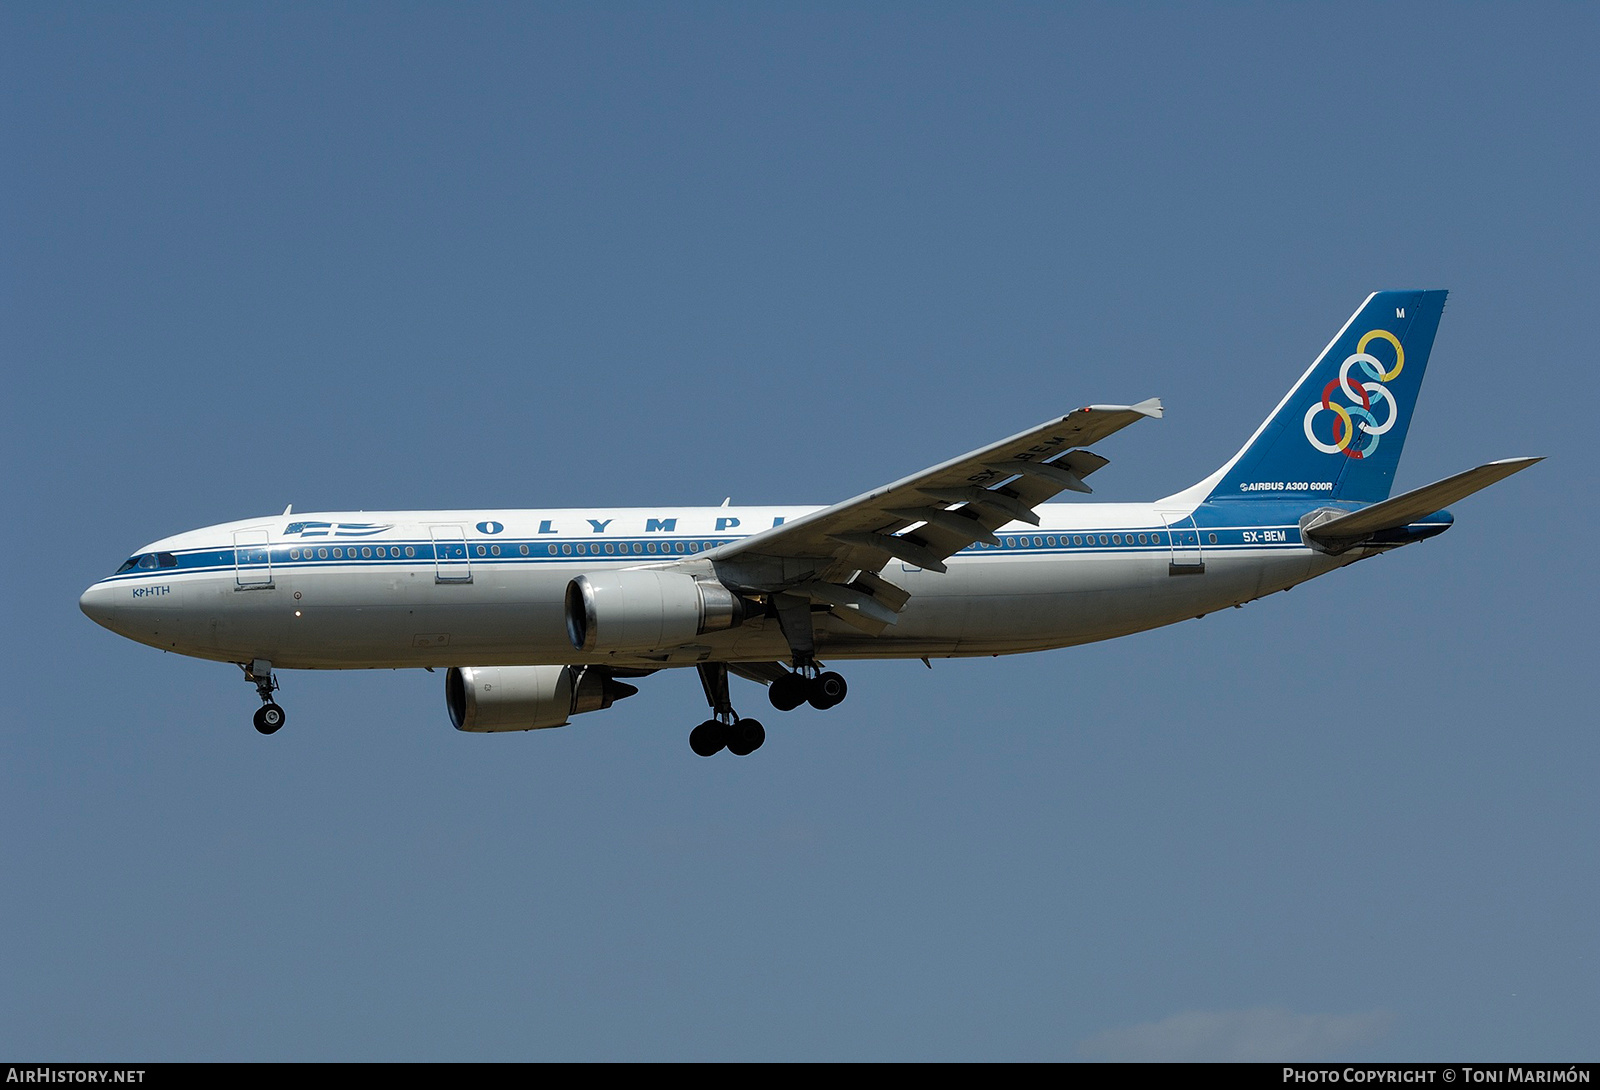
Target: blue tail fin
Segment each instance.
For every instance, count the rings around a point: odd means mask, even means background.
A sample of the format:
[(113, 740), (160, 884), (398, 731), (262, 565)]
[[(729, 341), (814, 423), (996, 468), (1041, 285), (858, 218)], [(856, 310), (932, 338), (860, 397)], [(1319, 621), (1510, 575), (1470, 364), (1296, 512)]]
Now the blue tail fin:
[(1446, 291), (1375, 292), (1363, 304), (1236, 456), (1197, 489), (1209, 499), (1331, 499), (1374, 502), (1388, 498), (1446, 297)]

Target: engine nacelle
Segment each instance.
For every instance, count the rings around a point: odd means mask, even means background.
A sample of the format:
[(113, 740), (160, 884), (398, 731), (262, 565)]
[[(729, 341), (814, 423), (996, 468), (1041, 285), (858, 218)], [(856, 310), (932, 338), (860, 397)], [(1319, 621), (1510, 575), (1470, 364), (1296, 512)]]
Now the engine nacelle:
[(635, 694), (637, 687), (615, 680), (603, 667), (538, 666), (452, 667), (446, 674), (447, 708), (456, 729), (471, 732), (494, 732), (538, 729), (564, 726), (572, 715), (608, 708), (616, 700)]
[(715, 580), (702, 580), (683, 573), (652, 570), (617, 570), (580, 575), (567, 585), (565, 610), (568, 633), (574, 648), (588, 652), (649, 652), (678, 646), (694, 639), (699, 634), (733, 628), (744, 620), (748, 611), (745, 601)]

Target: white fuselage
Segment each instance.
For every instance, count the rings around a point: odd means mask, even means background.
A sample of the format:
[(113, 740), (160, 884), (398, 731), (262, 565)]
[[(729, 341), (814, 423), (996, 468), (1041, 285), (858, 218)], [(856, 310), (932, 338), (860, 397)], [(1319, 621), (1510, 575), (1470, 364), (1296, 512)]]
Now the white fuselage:
[[(598, 663), (646, 667), (704, 662), (787, 661), (790, 651), (775, 619), (758, 617), (730, 630), (698, 636), (691, 644), (639, 656), (588, 654), (574, 650), (565, 625), (564, 602), (568, 581), (587, 572), (690, 561), (708, 549), (816, 510), (812, 508), (726, 508), (466, 511), (288, 514), (218, 525), (155, 542), (142, 551), (151, 560), (95, 583), (82, 597), (84, 611), (117, 633), (162, 649), (206, 659), (246, 663), (263, 658), (279, 668), (384, 668)], [(998, 530), (999, 546), (976, 545), (952, 556), (942, 575), (894, 560), (879, 574), (911, 594), (896, 622), (874, 637), (823, 613), (816, 616), (818, 657), (853, 658), (984, 655), (1031, 651), (1106, 639), (1182, 620), (1281, 590), (1372, 553), (1362, 548), (1334, 557), (1310, 549), (1288, 515), (1242, 524), (1228, 512), (1189, 522), (1196, 510), (1145, 504), (1041, 504), (1038, 528), (1017, 522)], [(1169, 526), (1189, 526), (1193, 536), (1176, 539)]]

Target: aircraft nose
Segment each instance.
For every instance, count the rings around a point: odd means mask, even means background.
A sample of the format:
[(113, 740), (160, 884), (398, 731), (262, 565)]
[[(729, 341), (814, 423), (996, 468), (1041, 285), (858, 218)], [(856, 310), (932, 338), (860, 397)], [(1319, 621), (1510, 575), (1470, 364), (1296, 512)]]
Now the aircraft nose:
[(113, 628), (113, 624), (112, 589), (102, 584), (98, 583), (89, 587), (80, 597), (80, 609), (89, 618), (104, 627)]

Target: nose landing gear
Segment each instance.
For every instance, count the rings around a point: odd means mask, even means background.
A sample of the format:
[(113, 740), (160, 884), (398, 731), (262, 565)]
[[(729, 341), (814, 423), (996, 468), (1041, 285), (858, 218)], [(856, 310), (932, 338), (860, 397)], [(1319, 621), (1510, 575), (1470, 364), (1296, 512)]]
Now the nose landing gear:
[(285, 717), (283, 710), (276, 703), (268, 701), (256, 712), (253, 718), (255, 729), (264, 735), (269, 735), (276, 732), (283, 724)]
[(272, 672), (270, 660), (254, 660), (248, 664), (239, 664), (244, 672), (246, 680), (254, 684), (263, 704), (253, 717), (254, 728), (263, 735), (271, 735), (282, 727), (286, 719), (283, 709), (273, 701), (272, 695), (279, 687), (276, 677)]

